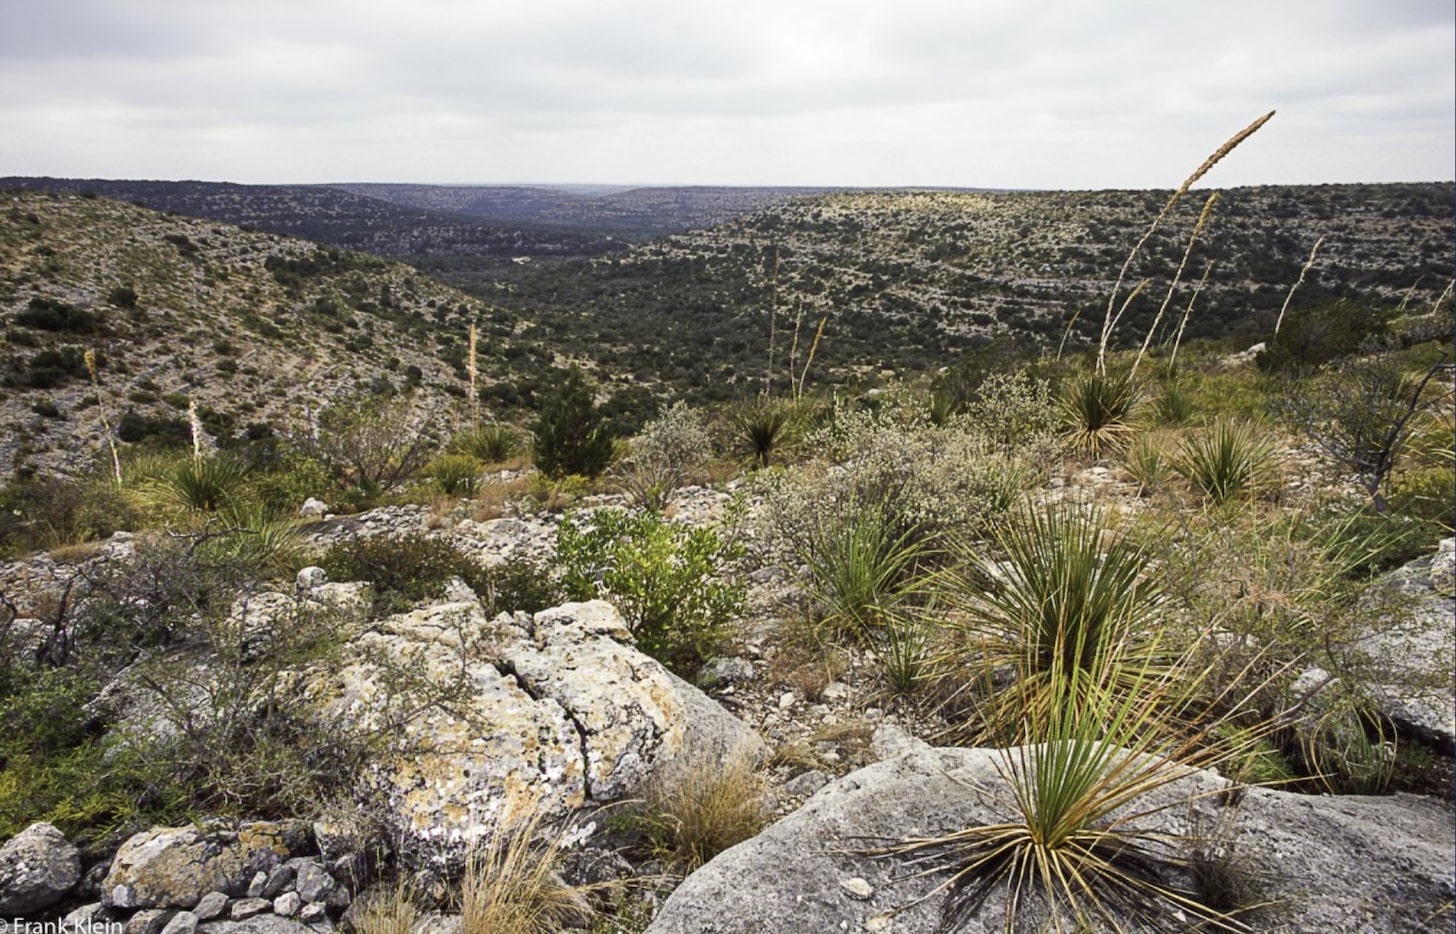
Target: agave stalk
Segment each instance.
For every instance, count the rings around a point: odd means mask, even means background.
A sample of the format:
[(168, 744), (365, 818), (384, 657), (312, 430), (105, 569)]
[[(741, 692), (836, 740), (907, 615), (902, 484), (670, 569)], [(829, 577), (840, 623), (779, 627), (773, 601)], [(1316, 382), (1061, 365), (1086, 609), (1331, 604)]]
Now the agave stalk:
[(1181, 198), (1220, 161), (1273, 117), (1276, 111), (1271, 111), (1242, 129), (1222, 145), (1195, 170), (1170, 197), (1148, 228), (1134, 246), (1123, 263), (1109, 297), (1098, 349), (1097, 370), (1101, 373), (1105, 368), (1105, 353), (1116, 319), (1114, 312), (1117, 296), (1135, 258)]
[(105, 433), (111, 457), (117, 487), (121, 488), (123, 481), (123, 473), (114, 435), (108, 414), (108, 409), (104, 399), (99, 382), (94, 349), (88, 347), (84, 352), (83, 359), (97, 397), (99, 418)]
[(472, 321), (469, 327), (468, 344), (468, 363), (467, 367), (469, 380), (471, 424), (471, 431), (475, 432), (479, 426), (479, 399), (477, 393), (477, 326)]
[(1194, 288), (1179, 324), (1172, 347), (1169, 359), (1169, 366), (1170, 370), (1175, 366), (1177, 354), (1186, 325), (1197, 298), (1205, 285), (1215, 263), (1211, 260), (1206, 266), (1201, 278)]
[(1273, 335), (1277, 337), (1287, 310), (1292, 299), (1299, 286), (1304, 282), (1306, 275), (1314, 263), (1325, 238), (1321, 236), (1316, 241), (1306, 262), (1301, 269), (1299, 275), (1287, 294), (1276, 321)]
[(828, 315), (822, 316), (801, 373), (794, 394), (794, 398), (796, 402), (802, 399), (803, 395), (805, 382), (823, 335)]
[(1166, 293), (1164, 300), (1147, 332), (1131, 367), (1131, 375), (1135, 376), (1138, 366), (1145, 355), (1154, 334), (1157, 330), (1178, 286), (1192, 250), (1209, 218), (1215, 205), (1221, 196), (1216, 190), (1208, 197), (1189, 238), (1178, 267)]

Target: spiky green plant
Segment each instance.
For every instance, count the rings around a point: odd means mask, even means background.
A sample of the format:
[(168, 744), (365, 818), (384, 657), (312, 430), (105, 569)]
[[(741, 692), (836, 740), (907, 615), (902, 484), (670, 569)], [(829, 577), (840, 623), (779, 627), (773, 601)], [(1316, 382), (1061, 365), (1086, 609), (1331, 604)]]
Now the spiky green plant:
[(931, 639), (930, 613), (911, 612), (887, 614), (881, 632), (874, 643), (874, 653), (881, 666), (886, 683), (891, 693), (897, 695), (910, 695), (919, 690), (926, 680)]
[(1027, 703), (1033, 702), (1042, 687), (1048, 692), (1035, 706), (1041, 709), (1055, 700), (1052, 680), (1055, 670), (1102, 670), (1117, 674), (1101, 655), (1112, 652), (1138, 669), (1154, 663), (1162, 650), (1155, 635), (1163, 590), (1149, 570), (1153, 554), (1128, 535), (1108, 527), (1098, 509), (1063, 505), (1024, 508), (997, 534), (996, 543), (1002, 557), (982, 552), (971, 557), (969, 573), (960, 578), (954, 597), (958, 605), (949, 623), (959, 636), (956, 650), (939, 660), (955, 682), (984, 688), (1007, 671), (1015, 671), (1023, 682), (1019, 693), (988, 690), (978, 702), (982, 739), (1004, 739), (1018, 734)]
[(1005, 931), (1020, 930), (1018, 918), (1039, 914), (1055, 931), (1076, 930), (1094, 920), (1119, 931), (1129, 922), (1137, 929), (1184, 930), (1189, 922), (1224, 931), (1248, 930), (1230, 911), (1210, 904), (1185, 875), (1187, 856), (1195, 841), (1151, 829), (1156, 814), (1185, 806), (1200, 795), (1193, 784), (1177, 788), (1194, 767), (1211, 767), (1240, 754), (1260, 730), (1220, 731), (1220, 726), (1250, 714), (1236, 689), (1213, 697), (1199, 696), (1207, 674), (1185, 653), (1165, 664), (1157, 652), (1128, 652), (1121, 636), (1127, 627), (1112, 624), (1095, 630), (1085, 652), (1052, 652), (1049, 669), (1035, 668), (1035, 655), (1024, 652), (1010, 694), (1021, 711), (1018, 744), (1001, 750), (998, 768), (1013, 797), (1012, 816), (1006, 821), (970, 827), (941, 837), (913, 839), (871, 852), (905, 859), (924, 874), (948, 872), (940, 930), (956, 930), (979, 911), (994, 892), (1004, 893)]
[(791, 403), (759, 397), (753, 402), (737, 409), (729, 419), (736, 445), (755, 467), (766, 467), (774, 454), (780, 452), (791, 442), (798, 424), (797, 410)]
[(457, 453), (471, 455), (486, 465), (504, 463), (523, 451), (523, 438), (518, 429), (511, 425), (492, 422), (477, 427), (471, 431), (457, 436), (451, 443), (450, 448)]
[(1273, 460), (1273, 450), (1263, 439), (1258, 426), (1242, 421), (1219, 418), (1205, 431), (1193, 435), (1184, 442), (1175, 466), (1206, 498), (1215, 504), (1221, 505), (1254, 488), (1264, 469)]
[(933, 560), (938, 549), (933, 539), (925, 539), (913, 528), (898, 531), (875, 502), (851, 501), (819, 513), (800, 558), (810, 571), (809, 588), (829, 627), (865, 640), (900, 603), (925, 589), (927, 578), (922, 568)]
[(459, 453), (442, 455), (434, 460), (426, 470), (430, 477), (443, 494), (447, 496), (470, 496), (474, 494), (479, 483), (482, 467), (482, 463), (470, 454)]
[(165, 490), (174, 503), (191, 513), (216, 512), (240, 493), (248, 474), (248, 465), (226, 454), (218, 454), (211, 457), (189, 457), (178, 463), (164, 482)]
[(1088, 370), (1074, 378), (1062, 400), (1070, 440), (1073, 446), (1097, 458), (1110, 448), (1120, 447), (1131, 434), (1133, 416), (1139, 400), (1138, 386), (1130, 374), (1120, 370)]

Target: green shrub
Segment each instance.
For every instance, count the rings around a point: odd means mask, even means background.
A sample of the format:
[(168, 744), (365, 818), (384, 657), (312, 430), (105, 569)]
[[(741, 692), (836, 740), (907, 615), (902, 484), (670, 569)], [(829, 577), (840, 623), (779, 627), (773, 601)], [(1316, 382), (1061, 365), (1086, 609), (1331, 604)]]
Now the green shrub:
[(522, 612), (533, 614), (552, 607), (562, 602), (560, 590), (548, 565), (518, 556), (513, 556), (487, 569), (486, 576), (486, 605), (490, 614)]
[(533, 427), (533, 455), (537, 468), (551, 478), (558, 478), (573, 474), (593, 478), (601, 474), (610, 463), (613, 451), (612, 437), (606, 427), (604, 418), (595, 405), (594, 395), (579, 367), (572, 366), (562, 381), (545, 398)]
[(0, 490), (0, 553), (17, 554), (107, 537), (114, 532), (136, 528), (140, 521), (140, 514), (120, 489), (109, 481), (84, 479), (72, 480), (55, 477), (47, 477), (9, 484)]
[(318, 563), (334, 581), (370, 581), (374, 588), (374, 612), (379, 615), (408, 610), (415, 602), (442, 597), (445, 586), (452, 577), (458, 577), (478, 593), (489, 592), (488, 572), (473, 559), (446, 540), (418, 533), (393, 536), (377, 536), (334, 543)]
[(13, 320), (17, 325), (57, 333), (90, 334), (98, 330), (99, 320), (94, 313), (82, 310), (61, 301), (39, 297), (34, 297), (29, 300), (27, 307), (16, 314)]
[(570, 599), (583, 600), (605, 597), (618, 604), (641, 649), (681, 673), (691, 673), (724, 639), (728, 625), (742, 614), (745, 596), (744, 586), (724, 580), (726, 565), (742, 556), (742, 547), (725, 541), (710, 529), (684, 526), (650, 514), (607, 509), (565, 518), (558, 531), (556, 560), (561, 569), (563, 590)]

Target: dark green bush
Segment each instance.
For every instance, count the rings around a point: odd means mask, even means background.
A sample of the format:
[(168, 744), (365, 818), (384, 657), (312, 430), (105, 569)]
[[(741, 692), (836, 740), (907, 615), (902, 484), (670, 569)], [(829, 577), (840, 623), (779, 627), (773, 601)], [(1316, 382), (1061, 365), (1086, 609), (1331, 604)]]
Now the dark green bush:
[(56, 546), (107, 537), (116, 531), (135, 528), (140, 518), (135, 509), (122, 493), (110, 482), (46, 477), (10, 484), (0, 490), (0, 554), (18, 555)]
[(488, 572), (473, 559), (446, 540), (418, 533), (395, 536), (379, 536), (339, 542), (333, 545), (319, 562), (333, 580), (372, 582), (374, 589), (374, 613), (381, 615), (408, 610), (417, 601), (442, 597), (447, 581), (457, 576), (478, 593), (489, 593), (490, 583)]
[(488, 569), (486, 577), (487, 583), (486, 600), (489, 613), (512, 613), (520, 611), (534, 614), (559, 604), (563, 599), (560, 588), (554, 580), (549, 566), (529, 559), (514, 556)]
[(80, 309), (61, 301), (34, 296), (29, 302), (26, 308), (15, 315), (14, 321), (21, 326), (58, 333), (81, 334), (92, 334), (98, 329), (99, 319), (94, 313)]
[(534, 437), (533, 450), (536, 467), (553, 479), (574, 474), (589, 477), (599, 476), (610, 463), (613, 449), (611, 437), (595, 404), (594, 395), (579, 367), (572, 366), (563, 380), (548, 395), (532, 428)]

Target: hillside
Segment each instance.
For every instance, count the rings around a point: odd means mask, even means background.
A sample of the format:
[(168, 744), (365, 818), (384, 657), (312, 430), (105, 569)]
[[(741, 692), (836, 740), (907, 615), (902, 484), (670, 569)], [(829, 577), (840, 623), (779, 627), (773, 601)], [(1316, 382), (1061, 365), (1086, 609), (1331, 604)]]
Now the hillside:
[(291, 185), (251, 185), (190, 181), (155, 181), (0, 177), (0, 190), (15, 188), (86, 193), (133, 202), (160, 211), (178, 213), (397, 258), (424, 256), (524, 256), (597, 254), (621, 247), (600, 234), (527, 226), (512, 218), (505, 223), (489, 223), (434, 207), (406, 206), (327, 186)]
[(95, 392), (82, 359), (87, 348), (96, 350), (101, 396), (114, 421), (126, 420), (132, 435), (175, 431), (194, 400), (210, 432), (220, 440), (249, 431), (298, 431), (308, 415), (343, 393), (405, 393), (444, 422), (465, 410), (465, 329), (472, 318), (482, 326), (480, 368), (490, 374), (504, 371), (507, 353), (530, 359), (532, 354), (510, 340), (510, 324), (467, 296), (428, 280), (408, 266), (316, 244), (153, 211), (96, 197), (12, 191), (0, 197), (0, 373), (0, 476), (21, 466), (78, 468), (87, 465), (102, 437)]
[[(570, 353), (592, 351), (608, 368), (651, 374), (711, 398), (762, 379), (772, 338), (781, 374), (798, 324), (800, 366), (821, 318), (827, 322), (810, 382), (856, 380), (885, 368), (913, 373), (950, 363), (960, 351), (995, 334), (1012, 334), (1031, 348), (1055, 349), (1072, 316), (1080, 316), (1068, 346), (1085, 346), (1099, 328), (1119, 268), (1170, 193), (1165, 191), (999, 193), (907, 192), (842, 193), (792, 200), (715, 227), (667, 236), (617, 256), (523, 265), (429, 259), (421, 263), (434, 274), (534, 321), (537, 336)], [(1187, 307), (1198, 279), (1212, 266), (1188, 322), (1187, 337), (1230, 337), (1247, 346), (1264, 339), (1317, 239), (1325, 243), (1291, 307), (1345, 300), (1393, 309), (1408, 295), (1415, 306), (1432, 301), (1450, 281), (1453, 258), (1452, 183), (1242, 188), (1225, 191), (1189, 257), (1161, 332)], [(1130, 305), (1116, 338), (1122, 344), (1141, 339), (1164, 300), (1205, 196), (1195, 191), (1151, 237), (1124, 279), (1123, 298), (1144, 277), (1150, 282)]]
[(456, 213), (499, 224), (517, 224), (587, 231), (598, 231), (639, 240), (688, 230), (714, 226), (795, 198), (810, 197), (832, 192), (830, 188), (686, 186), (666, 187), (600, 186), (450, 186), (387, 184), (338, 184), (330, 187), (406, 207)]

